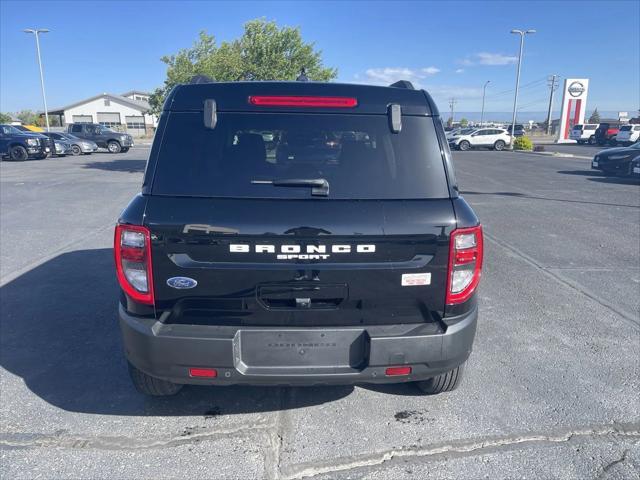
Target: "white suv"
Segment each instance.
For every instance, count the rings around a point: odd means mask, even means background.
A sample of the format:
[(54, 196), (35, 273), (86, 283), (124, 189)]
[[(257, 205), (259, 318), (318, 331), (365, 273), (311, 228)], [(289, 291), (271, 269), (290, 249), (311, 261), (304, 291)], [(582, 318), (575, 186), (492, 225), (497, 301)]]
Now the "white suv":
[(580, 144), (588, 143), (592, 145), (596, 144), (595, 133), (596, 129), (598, 128), (599, 124), (577, 124), (573, 126), (570, 132), (569, 138), (576, 141)]
[(622, 125), (620, 128), (618, 133), (615, 138), (616, 142), (625, 145), (629, 145), (637, 141), (640, 137), (640, 125)]
[(511, 137), (507, 131), (503, 129), (493, 128), (476, 129), (466, 134), (453, 137), (449, 139), (450, 148), (456, 148), (462, 151), (466, 151), (473, 147), (488, 147), (499, 151), (504, 149), (511, 141)]

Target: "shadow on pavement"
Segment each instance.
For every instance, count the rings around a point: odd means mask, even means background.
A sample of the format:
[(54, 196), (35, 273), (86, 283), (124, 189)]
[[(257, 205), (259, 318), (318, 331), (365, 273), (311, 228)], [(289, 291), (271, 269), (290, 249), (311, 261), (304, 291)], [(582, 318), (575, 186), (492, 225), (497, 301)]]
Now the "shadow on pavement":
[(582, 176), (599, 177), (603, 176), (603, 175), (600, 171), (590, 170), (567, 170), (563, 171), (559, 171), (556, 173), (570, 175)]
[(28, 388), (45, 401), (66, 411), (112, 415), (199, 415), (210, 416), (293, 409), (330, 402), (348, 396), (353, 390), (352, 386), (292, 388), (266, 387), (206, 387), (186, 386), (177, 396), (155, 399), (138, 394), (130, 382), (124, 357), (117, 317), (118, 287), (115, 278), (111, 248), (65, 253), (29, 271), (0, 288), (0, 364), (7, 371), (22, 378)]
[(116, 171), (132, 173), (144, 172), (147, 161), (146, 159), (119, 159), (121, 160), (105, 161), (99, 161), (86, 163), (83, 168), (96, 169), (108, 171)]
[(590, 177), (587, 180), (600, 183), (630, 185), (640, 185), (640, 178), (624, 177), (623, 176), (607, 175), (599, 171), (587, 170), (573, 170), (571, 171), (559, 171), (556, 173), (571, 175)]

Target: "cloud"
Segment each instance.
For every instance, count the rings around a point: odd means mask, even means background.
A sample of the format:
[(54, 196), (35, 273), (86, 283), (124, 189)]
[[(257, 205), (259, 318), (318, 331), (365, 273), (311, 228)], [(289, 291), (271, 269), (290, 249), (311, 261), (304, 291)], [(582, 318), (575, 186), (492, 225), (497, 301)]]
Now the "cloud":
[(421, 71), (423, 73), (426, 75), (434, 75), (440, 72), (440, 69), (436, 68), (437, 67), (429, 66), (431, 67), (422, 68)]
[(488, 65), (492, 66), (501, 65), (508, 65), (517, 62), (517, 56), (512, 56), (495, 53), (481, 52), (476, 55), (481, 65)]
[(365, 72), (365, 79), (370, 83), (387, 85), (395, 82), (399, 80), (407, 80), (419, 84), (421, 80), (440, 72), (439, 68), (432, 66), (416, 69), (402, 67), (369, 68)]
[(461, 68), (459, 68), (455, 70), (455, 73), (459, 74), (464, 73), (465, 70)]
[(503, 66), (513, 64), (517, 62), (517, 56), (507, 55), (500, 53), (480, 52), (458, 61), (458, 63), (464, 66), (484, 65), (485, 66)]

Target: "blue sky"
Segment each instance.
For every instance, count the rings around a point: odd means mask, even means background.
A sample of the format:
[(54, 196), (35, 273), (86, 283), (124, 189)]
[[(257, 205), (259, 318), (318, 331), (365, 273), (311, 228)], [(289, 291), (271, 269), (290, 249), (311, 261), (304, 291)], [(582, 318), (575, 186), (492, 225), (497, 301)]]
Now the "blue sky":
[(508, 2), (329, 2), (219, 2), (53, 1), (41, 2), (0, 0), (0, 110), (13, 112), (22, 109), (42, 109), (34, 36), (23, 33), (22, 28), (48, 28), (52, 31), (42, 37), (42, 51), (49, 108), (58, 107), (102, 92), (121, 93), (131, 89), (151, 90), (163, 83), (166, 68), (159, 58), (191, 45), (201, 29), (215, 35), (220, 42), (241, 36), (243, 23), (258, 16), (275, 20), (281, 25), (300, 26), (304, 40), (314, 42), (323, 52), (324, 64), (338, 68), (340, 81), (386, 84), (398, 78), (408, 78), (431, 92), (443, 112), (447, 110), (449, 97), (457, 97), (456, 111), (480, 111), (482, 83), (490, 79), (486, 110), (493, 113), (511, 110), (518, 37), (509, 33), (512, 28), (535, 28), (539, 32), (526, 38), (520, 101), (523, 112), (545, 111), (549, 95), (545, 77), (554, 72), (562, 77), (591, 78), (588, 111), (597, 106), (600, 111), (628, 111), (635, 115), (640, 105), (640, 60), (638, 56), (640, 1), (607, 1), (605, 10), (600, 2), (556, 2), (534, 1)]

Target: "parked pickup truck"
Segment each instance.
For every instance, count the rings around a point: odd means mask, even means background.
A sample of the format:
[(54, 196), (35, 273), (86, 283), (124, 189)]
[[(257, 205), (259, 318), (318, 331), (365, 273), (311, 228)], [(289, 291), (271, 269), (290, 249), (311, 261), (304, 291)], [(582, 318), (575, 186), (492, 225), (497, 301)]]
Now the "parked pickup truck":
[(112, 153), (126, 153), (133, 144), (133, 137), (127, 134), (116, 132), (100, 124), (82, 123), (68, 124), (67, 132), (77, 137), (95, 142), (101, 148), (105, 148)]
[(30, 158), (39, 159), (45, 159), (51, 152), (50, 141), (48, 137), (37, 133), (31, 133), (23, 132), (10, 125), (0, 125), (0, 157), (16, 161), (23, 161)]
[(312, 385), (411, 382), (428, 395), (453, 390), (461, 380), (463, 366), (471, 352), (478, 318), (477, 293), (483, 259), (483, 235), (477, 216), (458, 192), (450, 152), (438, 110), (430, 95), (403, 80), (388, 87), (334, 83), (263, 81), (177, 85), (165, 101), (140, 193), (132, 199), (119, 218), (114, 234), (114, 254), (120, 290), (119, 318), (131, 378), (138, 391), (151, 395), (173, 395), (185, 384), (214, 385)]

